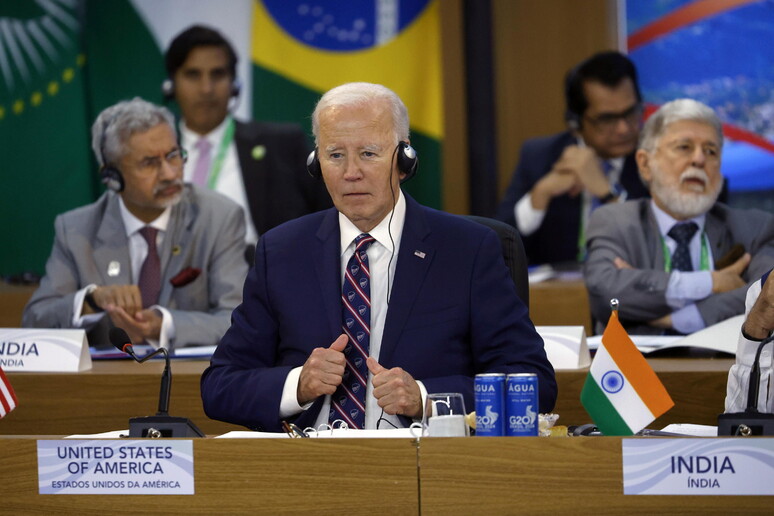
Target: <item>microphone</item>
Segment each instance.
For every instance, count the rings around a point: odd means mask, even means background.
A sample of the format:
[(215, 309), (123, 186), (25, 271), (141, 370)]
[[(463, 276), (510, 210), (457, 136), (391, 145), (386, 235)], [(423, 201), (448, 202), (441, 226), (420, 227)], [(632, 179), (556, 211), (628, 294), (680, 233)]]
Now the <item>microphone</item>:
[(743, 412), (720, 414), (718, 418), (718, 435), (733, 436), (739, 435), (743, 436), (758, 435), (769, 436), (774, 435), (774, 414), (762, 413), (758, 410), (760, 379), (760, 356), (764, 346), (774, 341), (774, 334), (761, 341), (758, 346), (750, 374), (747, 398), (747, 406)]
[(160, 348), (140, 358), (135, 353), (131, 341), (126, 332), (122, 328), (114, 327), (109, 332), (109, 340), (116, 348), (128, 354), (138, 363), (142, 363), (159, 354), (163, 354), (165, 358), (165, 366), (161, 379), (159, 398), (158, 411), (155, 416), (137, 417), (129, 419), (129, 437), (148, 437), (152, 438), (169, 437), (204, 437), (204, 433), (190, 420), (186, 418), (169, 416), (168, 412), (172, 379), (169, 352), (164, 348)]

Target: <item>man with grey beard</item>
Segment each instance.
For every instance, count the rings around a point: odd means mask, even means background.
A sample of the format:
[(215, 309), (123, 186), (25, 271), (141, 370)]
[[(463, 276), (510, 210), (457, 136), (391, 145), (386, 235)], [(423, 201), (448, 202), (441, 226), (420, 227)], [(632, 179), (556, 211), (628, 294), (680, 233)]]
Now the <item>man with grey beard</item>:
[(716, 201), (723, 182), (720, 170), (723, 139), (721, 123), (711, 108), (692, 99), (680, 99), (665, 104), (649, 118), (644, 127), (636, 157), (641, 178), (648, 186), (653, 199), (643, 199), (602, 207), (593, 213), (588, 228), (588, 258), (583, 268), (593, 315), (601, 324), (608, 319), (610, 312), (609, 302), (614, 297), (620, 301), (619, 317), (628, 331), (634, 334), (689, 334), (743, 312), (747, 284), (758, 279), (774, 266), (774, 216), (763, 211), (733, 209)]
[(109, 346), (108, 330), (115, 326), (125, 329), (133, 343), (145, 342), (167, 348), (216, 344), (229, 326), (231, 312), (241, 301), (241, 287), (247, 272), (244, 256), (245, 221), (240, 207), (225, 196), (181, 182), (186, 153), (179, 147), (173, 116), (167, 109), (137, 98), (106, 108), (92, 125), (92, 149), (101, 168), (100, 175), (109, 189), (94, 203), (59, 215), (55, 222), (55, 239), (53, 249), (46, 265), (46, 274), (24, 310), (22, 325), (26, 327), (86, 329), (90, 346)]

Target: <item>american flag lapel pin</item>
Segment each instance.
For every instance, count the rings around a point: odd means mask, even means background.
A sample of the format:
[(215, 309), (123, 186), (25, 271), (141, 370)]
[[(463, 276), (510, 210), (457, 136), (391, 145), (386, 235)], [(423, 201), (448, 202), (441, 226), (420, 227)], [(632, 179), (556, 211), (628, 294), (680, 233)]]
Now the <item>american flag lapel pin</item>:
[(423, 259), (426, 257), (426, 253), (419, 250), (415, 250), (414, 253), (414, 255), (422, 259)]

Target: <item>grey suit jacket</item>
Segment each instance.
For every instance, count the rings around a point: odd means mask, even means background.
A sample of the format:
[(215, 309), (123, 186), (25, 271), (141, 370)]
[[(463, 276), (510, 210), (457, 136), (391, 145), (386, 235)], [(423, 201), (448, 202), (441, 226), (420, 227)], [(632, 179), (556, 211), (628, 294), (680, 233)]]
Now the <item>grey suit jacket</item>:
[[(670, 274), (664, 270), (665, 264), (658, 227), (648, 198), (600, 207), (592, 213), (588, 227), (588, 257), (583, 269), (593, 316), (604, 325), (610, 314), (609, 300), (614, 297), (620, 301), (619, 316), (629, 332), (636, 334), (659, 334), (662, 330), (648, 326), (646, 322), (671, 313), (673, 309), (667, 304), (665, 296)], [(741, 244), (752, 256), (752, 261), (742, 276), (748, 284), (758, 279), (774, 266), (774, 215), (762, 211), (734, 209), (717, 202), (706, 216), (705, 228), (713, 259), (717, 260), (727, 254), (735, 244)], [(703, 319), (708, 326), (744, 312), (745, 295), (748, 287), (744, 286), (732, 291), (712, 295), (695, 303)], [(633, 269), (617, 269), (612, 262), (617, 255), (632, 265)]]
[[(231, 311), (241, 302), (241, 289), (247, 270), (244, 254), (245, 225), (241, 209), (237, 204), (218, 193), (186, 185), (181, 201), (173, 207), (168, 227), (159, 250), (162, 273), (162, 283), (158, 304), (169, 309), (175, 328), (174, 347), (216, 344), (229, 327)], [(132, 278), (128, 241), (120, 212), (118, 196), (108, 191), (94, 203), (59, 215), (55, 222), (55, 239), (52, 251), (46, 265), (46, 274), (24, 310), (22, 321), (23, 327), (72, 328), (74, 294), (89, 284), (106, 285), (134, 284), (138, 279)], [(89, 345), (100, 347), (109, 346), (107, 333), (112, 325), (105, 315), (100, 322), (88, 331)], [(171, 285), (170, 280), (188, 267), (201, 269), (200, 275), (188, 284), (178, 287)], [(108, 275), (108, 267), (117, 263), (119, 267), (117, 275)]]

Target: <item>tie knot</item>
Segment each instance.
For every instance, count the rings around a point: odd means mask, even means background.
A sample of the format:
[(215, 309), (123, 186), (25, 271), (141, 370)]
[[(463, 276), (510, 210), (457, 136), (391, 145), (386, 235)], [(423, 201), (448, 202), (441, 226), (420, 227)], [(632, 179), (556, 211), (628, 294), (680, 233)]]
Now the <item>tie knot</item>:
[(155, 246), (156, 242), (156, 237), (159, 230), (155, 228), (150, 226), (143, 226), (139, 231), (139, 232), (147, 242), (149, 246)]
[(668, 235), (679, 244), (688, 244), (698, 230), (698, 225), (694, 222), (687, 222), (685, 223), (677, 223), (669, 230)]
[(374, 237), (367, 233), (362, 233), (356, 237), (355, 242), (355, 251), (362, 250), (367, 250), (370, 245), (375, 241)]
[(208, 153), (211, 148), (212, 145), (207, 138), (201, 138), (196, 142), (195, 146), (197, 150), (201, 153)]

